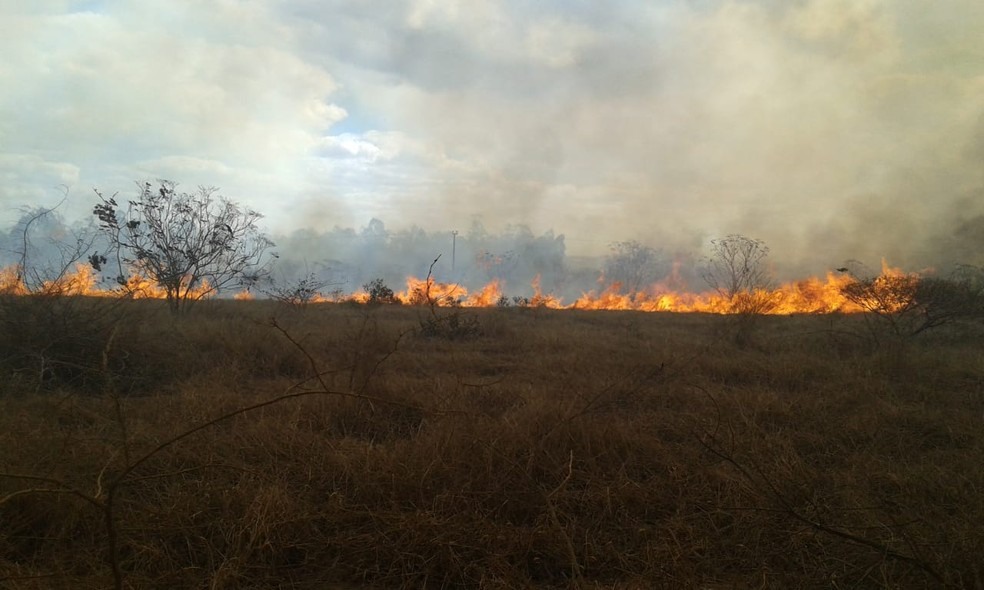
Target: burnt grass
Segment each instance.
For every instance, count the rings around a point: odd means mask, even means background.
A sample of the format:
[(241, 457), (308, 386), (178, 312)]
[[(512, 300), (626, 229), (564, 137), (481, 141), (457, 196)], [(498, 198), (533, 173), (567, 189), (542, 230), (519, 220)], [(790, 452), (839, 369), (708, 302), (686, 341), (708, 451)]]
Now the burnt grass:
[[(11, 324), (24, 313), (7, 314), (0, 345), (0, 587), (13, 589), (56, 588), (983, 588), (984, 584), (984, 353), (980, 326), (927, 333), (909, 341), (873, 341), (861, 316), (767, 317), (737, 340), (732, 317), (536, 309), (432, 310), (416, 307), (328, 304), (296, 309), (269, 302), (203, 302), (181, 317), (171, 317), (160, 302), (74, 304), (69, 328)], [(286, 397), (243, 413), (235, 410)]]

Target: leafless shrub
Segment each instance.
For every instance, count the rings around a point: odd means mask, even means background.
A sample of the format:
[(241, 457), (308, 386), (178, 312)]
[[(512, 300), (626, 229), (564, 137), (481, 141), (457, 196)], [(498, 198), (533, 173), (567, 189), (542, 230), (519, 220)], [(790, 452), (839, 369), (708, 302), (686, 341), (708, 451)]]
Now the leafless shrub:
[[(481, 325), (476, 317), (468, 314), (460, 308), (460, 303), (453, 292), (443, 294), (439, 296), (432, 296), (431, 289), (433, 282), (433, 269), (440, 258), (440, 254), (431, 264), (423, 284), (415, 289), (411, 294), (410, 305), (426, 305), (430, 316), (419, 319), (419, 335), (426, 337), (439, 337), (452, 340), (473, 337), (481, 334), (482, 330)], [(450, 311), (438, 308), (451, 308)]]
[(759, 323), (759, 317), (773, 310), (779, 302), (771, 289), (772, 281), (765, 263), (770, 249), (763, 241), (732, 233), (724, 238), (711, 241), (710, 255), (705, 258), (701, 276), (709, 286), (728, 302), (732, 336), (736, 344), (743, 346), (749, 343)]
[(64, 199), (52, 208), (36, 208), (27, 210), (15, 230), (18, 237), (14, 253), (17, 260), (10, 276), (0, 278), (0, 371), (11, 383), (35, 391), (62, 385), (71, 385), (85, 389), (102, 385), (99, 368), (104, 347), (124, 317), (124, 309), (117, 297), (85, 298), (96, 279), (80, 264), (95, 240), (94, 231), (66, 228), (57, 215), (57, 208), (64, 204)]
[(327, 281), (319, 278), (313, 273), (309, 273), (299, 278), (289, 281), (280, 282), (274, 279), (269, 280), (269, 285), (260, 289), (264, 294), (273, 299), (292, 307), (301, 308), (306, 306), (313, 301), (324, 296), (323, 290), (330, 285)]
[(744, 309), (753, 310), (766, 303), (749, 296), (757, 291), (769, 288), (772, 282), (764, 262), (770, 250), (763, 241), (736, 234), (731, 234), (724, 238), (711, 240), (711, 254), (704, 258), (704, 267), (701, 276), (710, 287), (726, 298), (733, 300), (743, 295), (734, 303)]
[(110, 244), (107, 253), (95, 253), (89, 258), (93, 268), (100, 272), (113, 258), (118, 272), (117, 283), (124, 289), (130, 288), (133, 273), (141, 275), (162, 289), (171, 311), (177, 312), (194, 302), (217, 292), (229, 284), (247, 285), (258, 281), (267, 274), (267, 251), (274, 245), (259, 229), (258, 224), (261, 214), (218, 195), (215, 187), (199, 187), (196, 193), (177, 192), (177, 183), (164, 180), (155, 191), (149, 182), (139, 186), (141, 194), (121, 207), (114, 195), (108, 198), (96, 190), (99, 201), (93, 209), (101, 231)]
[(25, 208), (21, 217), (11, 232), (13, 244), (10, 253), (16, 261), (11, 268), (13, 275), (0, 279), (0, 293), (49, 295), (72, 294), (82, 294), (87, 285), (80, 283), (89, 277), (77, 275), (77, 267), (86, 257), (96, 240), (97, 234), (92, 227), (69, 228), (58, 214), (58, 209), (67, 201), (67, 190), (65, 196), (52, 208), (41, 207)]

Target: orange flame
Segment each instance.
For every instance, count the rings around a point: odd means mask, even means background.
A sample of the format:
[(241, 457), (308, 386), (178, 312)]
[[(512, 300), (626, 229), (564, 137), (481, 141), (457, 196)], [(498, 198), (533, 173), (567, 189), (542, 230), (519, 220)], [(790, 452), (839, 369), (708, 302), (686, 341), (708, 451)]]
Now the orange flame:
[[(99, 285), (100, 276), (88, 264), (76, 264), (75, 270), (64, 274), (56, 279), (42, 282), (35, 292), (71, 296), (117, 297), (126, 296), (138, 299), (166, 299), (166, 291), (155, 282), (140, 274), (134, 274), (129, 277), (124, 285), (116, 285), (112, 287), (104, 287)], [(17, 264), (0, 269), (0, 294), (28, 295), (33, 291), (22, 280)], [(183, 294), (187, 288), (189, 299), (199, 299), (210, 296), (212, 289), (210, 284), (204, 280), (198, 285), (188, 289), (186, 283), (182, 288)]]
[(457, 284), (445, 283), (438, 283), (432, 276), (424, 280), (411, 276), (406, 279), (406, 291), (396, 294), (396, 298), (401, 302), (408, 305), (423, 305), (436, 304), (442, 306), (451, 306), (461, 304), (468, 293), (467, 289)]
[(42, 286), (42, 291), (48, 293), (56, 293), (64, 295), (90, 295), (97, 294), (98, 290), (96, 286), (99, 278), (91, 266), (77, 263), (75, 272), (67, 273), (52, 281), (45, 282)]
[[(557, 296), (543, 292), (540, 277), (535, 277), (531, 284), (533, 297), (519, 300), (521, 305), (556, 309), (629, 310), (652, 312), (695, 312), (725, 314), (739, 311), (735, 300), (714, 292), (694, 293), (679, 289), (681, 282), (675, 271), (672, 276), (643, 290), (632, 293), (622, 293), (618, 283), (612, 283), (603, 289), (584, 293), (571, 303), (565, 303)], [(824, 278), (814, 277), (786, 283), (772, 289), (760, 290), (742, 295), (743, 301), (758, 313), (777, 315), (803, 314), (854, 313), (865, 311), (863, 307), (846, 296), (843, 290), (857, 280), (853, 276), (828, 273)], [(473, 294), (459, 284), (439, 282), (432, 278), (420, 279), (411, 276), (406, 280), (406, 291), (395, 294), (394, 299), (401, 304), (474, 307), (490, 307), (498, 305), (503, 298), (505, 283), (495, 278)], [(135, 298), (166, 298), (166, 292), (152, 280), (140, 275), (132, 275), (124, 285), (107, 288), (98, 286), (99, 278), (89, 265), (79, 264), (74, 272), (42, 285), (41, 291), (66, 295), (105, 296), (127, 296)], [(0, 269), (0, 294), (27, 295), (31, 291), (24, 283), (16, 265)], [(873, 280), (874, 289), (883, 289), (887, 293), (902, 281), (919, 279), (919, 274), (908, 274), (883, 262), (881, 274)], [(368, 293), (359, 293), (344, 297), (316, 296), (311, 303), (346, 301), (365, 303), (369, 298)], [(211, 287), (204, 282), (190, 290), (192, 299), (210, 295)], [(253, 295), (243, 291), (234, 297), (240, 300), (251, 300)]]
[(489, 307), (497, 305), (502, 296), (502, 292), (500, 286), (500, 281), (493, 280), (486, 285), (479, 292), (469, 296), (463, 305), (469, 307)]
[(28, 293), (28, 289), (24, 284), (20, 274), (18, 265), (12, 265), (4, 268), (0, 268), (0, 294), (19, 295), (24, 295)]

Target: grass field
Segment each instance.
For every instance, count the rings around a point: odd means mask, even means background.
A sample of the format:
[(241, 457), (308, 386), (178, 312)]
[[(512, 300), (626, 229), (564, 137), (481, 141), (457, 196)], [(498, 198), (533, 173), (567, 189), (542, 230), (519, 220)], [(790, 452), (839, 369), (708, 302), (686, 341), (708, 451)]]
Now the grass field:
[(735, 345), (735, 318), (705, 315), (527, 309), (435, 310), (396, 306), (319, 305), (300, 310), (265, 302), (204, 301), (182, 317), (170, 317), (161, 301), (38, 301), (6, 299), (0, 382), (0, 585), (4, 588), (625, 588), (984, 588), (984, 340), (979, 326), (933, 332), (908, 342), (873, 342), (863, 316), (758, 317), (752, 336)]

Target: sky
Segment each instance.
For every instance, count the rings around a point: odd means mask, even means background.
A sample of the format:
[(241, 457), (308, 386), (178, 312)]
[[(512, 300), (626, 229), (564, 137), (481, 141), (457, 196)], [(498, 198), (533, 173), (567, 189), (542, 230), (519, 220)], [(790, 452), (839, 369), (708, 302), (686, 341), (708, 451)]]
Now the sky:
[(766, 241), (778, 263), (795, 272), (820, 273), (851, 258), (916, 266), (960, 262), (984, 264), (984, 3), (979, 0), (589, 0), (449, 0), (0, 0), (0, 220), (12, 220), (24, 206), (51, 206), (67, 191), (66, 217), (85, 217), (94, 202), (93, 189), (133, 196), (136, 183), (166, 177), (190, 189), (205, 184), (264, 213), (269, 232), (363, 226), (376, 216), (390, 228), (467, 229), (476, 218), (493, 230), (519, 224), (564, 235), (570, 255), (603, 254), (612, 241), (638, 240), (656, 247), (701, 249), (712, 238), (736, 232)]

